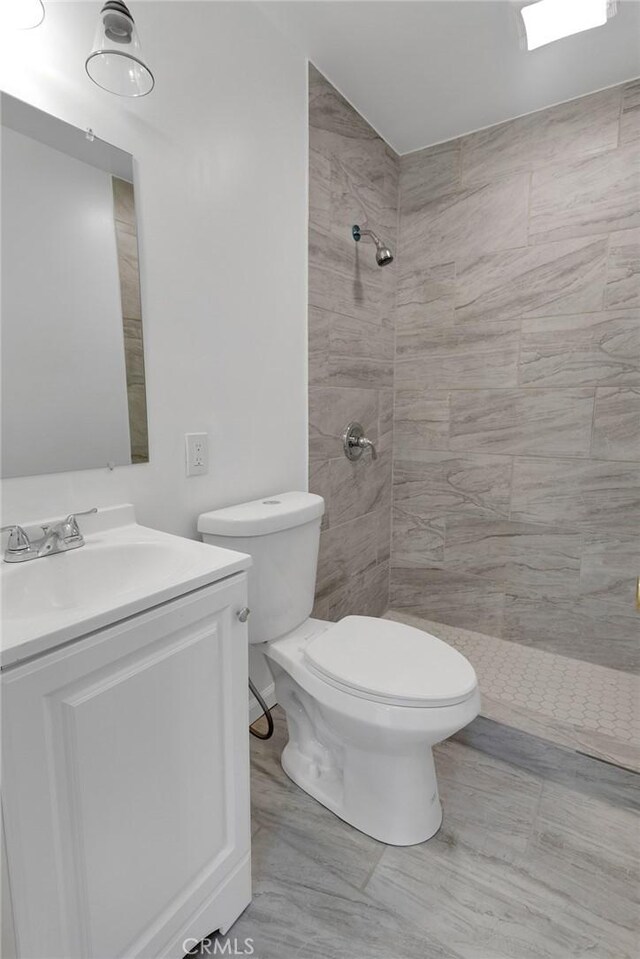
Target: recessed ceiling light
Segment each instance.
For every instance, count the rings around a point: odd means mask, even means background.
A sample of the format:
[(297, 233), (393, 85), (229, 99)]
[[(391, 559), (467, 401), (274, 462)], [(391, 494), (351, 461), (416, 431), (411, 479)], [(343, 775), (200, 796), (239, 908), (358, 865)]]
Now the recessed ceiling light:
[(525, 27), (527, 42), (527, 49), (531, 50), (565, 37), (604, 25), (616, 12), (616, 0), (538, 0), (522, 7), (521, 12)]

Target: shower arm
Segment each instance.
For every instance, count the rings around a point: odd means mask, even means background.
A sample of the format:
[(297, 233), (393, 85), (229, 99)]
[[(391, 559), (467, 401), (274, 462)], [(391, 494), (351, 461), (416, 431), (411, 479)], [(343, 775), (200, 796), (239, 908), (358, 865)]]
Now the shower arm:
[(376, 245), (382, 245), (380, 238), (378, 236), (373, 230), (364, 228), (354, 225), (352, 228), (353, 239), (357, 242), (359, 242), (363, 236), (370, 236)]

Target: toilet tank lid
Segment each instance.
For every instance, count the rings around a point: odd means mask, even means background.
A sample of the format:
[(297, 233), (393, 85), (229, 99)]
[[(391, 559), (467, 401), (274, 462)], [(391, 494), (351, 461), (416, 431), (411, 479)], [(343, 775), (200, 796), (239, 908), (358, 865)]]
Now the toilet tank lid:
[(198, 532), (231, 537), (245, 537), (258, 536), (280, 531), (302, 525), (322, 516), (324, 512), (324, 500), (319, 495), (303, 492), (284, 492), (250, 502), (235, 505), (201, 514), (198, 520)]

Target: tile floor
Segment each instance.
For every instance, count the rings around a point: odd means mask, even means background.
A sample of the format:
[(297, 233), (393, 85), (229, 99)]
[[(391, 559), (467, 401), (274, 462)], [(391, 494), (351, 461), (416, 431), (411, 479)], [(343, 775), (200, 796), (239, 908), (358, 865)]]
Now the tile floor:
[(276, 708), (276, 736), (266, 743), (252, 739), (253, 901), (226, 937), (252, 937), (255, 959), (564, 959), (587, 956), (591, 959), (630, 959), (639, 955), (637, 895), (640, 882), (636, 775), (481, 718), (456, 737), (436, 747), (436, 761), (444, 810), (443, 829), (427, 843), (412, 847), (386, 847), (345, 824), (287, 780), (278, 760), (287, 736), (282, 712)]
[(458, 649), (469, 659), (477, 673), (482, 694), (482, 715), (595, 757), (640, 772), (640, 677), (633, 674), (562, 656), (514, 642), (390, 610), (385, 617), (424, 629)]

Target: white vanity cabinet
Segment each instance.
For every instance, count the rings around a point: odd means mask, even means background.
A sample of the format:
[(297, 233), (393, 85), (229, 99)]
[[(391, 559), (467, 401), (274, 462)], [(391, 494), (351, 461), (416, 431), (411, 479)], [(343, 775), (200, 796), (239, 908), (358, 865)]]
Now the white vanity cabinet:
[(2, 675), (3, 747), (2, 801), (11, 902), (17, 957), (96, 959), (182, 957), (187, 948), (216, 929), (226, 931), (250, 901), (250, 848), (246, 626), (237, 617), (247, 597), (246, 572), (241, 572), (6, 669)]

